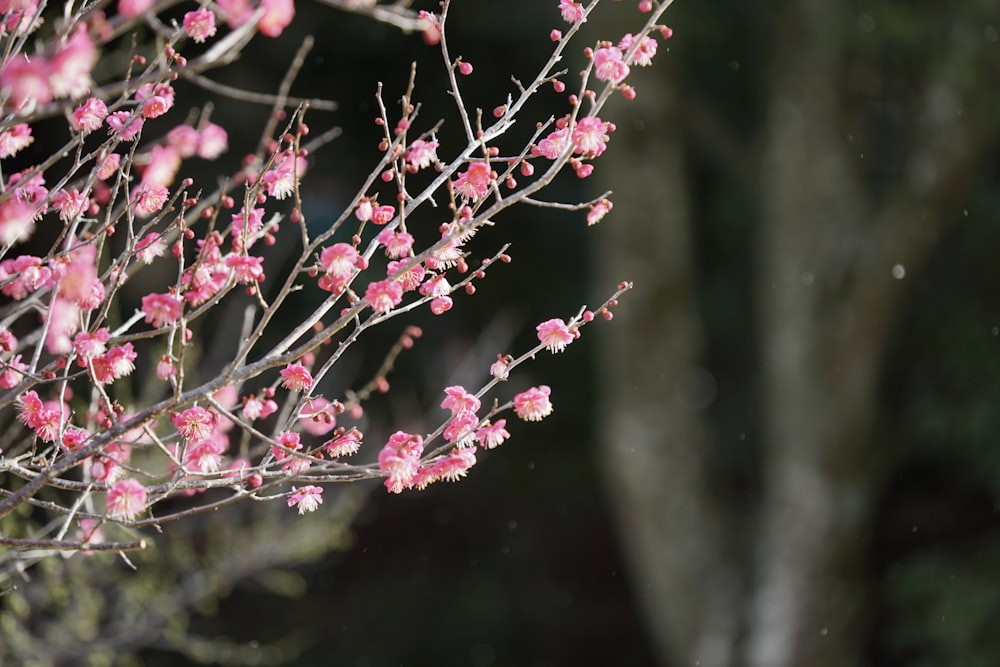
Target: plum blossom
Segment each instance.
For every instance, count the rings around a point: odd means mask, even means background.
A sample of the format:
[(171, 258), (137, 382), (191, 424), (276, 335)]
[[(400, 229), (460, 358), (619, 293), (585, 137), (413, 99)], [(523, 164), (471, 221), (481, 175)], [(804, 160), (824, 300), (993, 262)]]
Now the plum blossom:
[(460, 172), (453, 183), (454, 188), (457, 193), (473, 201), (481, 199), (487, 195), (496, 178), (496, 172), (492, 170), (489, 163), (484, 161), (477, 161), (469, 164), (468, 168), (465, 172)]
[(107, 492), (107, 514), (112, 518), (130, 521), (144, 511), (148, 498), (146, 488), (135, 479), (127, 478), (114, 483)]
[(260, 5), (264, 13), (258, 21), (257, 29), (260, 33), (269, 37), (278, 37), (291, 22), (295, 14), (295, 10), (293, 0), (262, 0)]
[(173, 293), (150, 293), (141, 298), (142, 305), (141, 309), (144, 315), (144, 321), (156, 328), (164, 327), (175, 322), (180, 318), (183, 307), (182, 301)]
[(580, 2), (575, 2), (571, 0), (560, 0), (559, 4), (559, 8), (562, 18), (567, 22), (573, 24), (585, 21), (586, 20), (584, 8)]
[(603, 198), (591, 207), (586, 216), (586, 219), (588, 226), (594, 225), (601, 221), (613, 208), (613, 204), (609, 199)]
[(54, 193), (52, 197), (52, 202), (53, 208), (59, 212), (60, 220), (67, 224), (81, 217), (89, 208), (92, 202), (88, 196), (75, 188), (68, 190), (59, 190)]
[(218, 419), (215, 413), (198, 406), (194, 406), (179, 413), (170, 413), (170, 420), (186, 443), (193, 445), (208, 439), (216, 426)]
[(323, 490), (320, 486), (308, 485), (300, 488), (292, 487), (292, 491), (288, 496), (287, 502), (289, 507), (297, 507), (300, 515), (309, 512), (314, 512), (323, 501), (322, 494)]
[(369, 284), (365, 293), (365, 299), (376, 313), (384, 314), (388, 312), (402, 301), (403, 287), (398, 281), (390, 279), (379, 281), (375, 281)]
[(204, 6), (197, 10), (186, 12), (183, 18), (183, 27), (187, 35), (196, 43), (202, 43), (216, 34), (216, 29), (215, 14)]
[(563, 152), (566, 146), (569, 136), (569, 132), (568, 128), (563, 128), (552, 132), (539, 142), (536, 148), (533, 149), (533, 153), (542, 155), (548, 159), (553, 160), (557, 159)]
[(356, 453), (360, 448), (362, 440), (362, 434), (356, 429), (352, 429), (326, 442), (322, 445), (322, 449), (331, 457), (335, 458)]
[(565, 321), (560, 318), (554, 318), (539, 324), (536, 328), (539, 341), (552, 353), (562, 352), (568, 344), (574, 340), (574, 332), (570, 331)]
[(607, 147), (609, 124), (594, 116), (588, 116), (579, 120), (573, 130), (571, 138), (574, 146), (574, 152), (585, 157), (596, 157), (601, 155)]
[(169, 195), (168, 189), (161, 185), (141, 183), (132, 194), (132, 207), (135, 214), (140, 217), (147, 217), (162, 209), (166, 202)]
[(134, 115), (132, 112), (123, 110), (114, 112), (107, 116), (106, 122), (110, 129), (112, 134), (117, 134), (121, 140), (127, 142), (131, 141), (137, 137), (143, 126), (144, 121), (143, 117), (139, 115)]
[(516, 395), (513, 400), (515, 412), (520, 419), (527, 421), (540, 421), (554, 410), (549, 398), (551, 391), (550, 387), (542, 385), (537, 387), (533, 387)]
[(224, 128), (214, 123), (209, 122), (200, 127), (197, 155), (204, 159), (213, 160), (219, 157), (228, 148), (228, 136)]
[(476, 439), (484, 449), (492, 449), (498, 446), (511, 437), (510, 434), (505, 428), (506, 424), (506, 419), (499, 419), (492, 423), (487, 422), (477, 429), (475, 435)]
[(418, 139), (411, 143), (409, 148), (406, 153), (405, 160), (409, 171), (414, 172), (425, 169), (438, 161), (436, 151), (439, 145), (437, 141), (426, 141)]
[(31, 144), (34, 140), (30, 126), (25, 123), (20, 123), (0, 133), (0, 158), (7, 158), (12, 156), (24, 148)]
[(98, 51), (91, 38), (86, 24), (80, 22), (63, 46), (52, 58), (49, 64), (49, 79), (55, 97), (80, 98), (90, 89), (90, 73), (98, 59)]
[(312, 377), (307, 368), (303, 365), (296, 362), (292, 362), (279, 372), (282, 377), (282, 386), (294, 391), (307, 391), (311, 388), (313, 381)]
[[(653, 56), (656, 54), (658, 44), (654, 38), (646, 36), (641, 38), (635, 52), (632, 57), (631, 63), (643, 67), (651, 65)], [(618, 47), (623, 53), (627, 53), (632, 48), (635, 43), (635, 37), (629, 33), (624, 36), (619, 43)]]
[(411, 234), (391, 229), (384, 229), (377, 237), (378, 242), (384, 247), (386, 256), (392, 259), (398, 259), (409, 256), (411, 254), (414, 238)]
[(624, 80), (628, 75), (630, 70), (628, 65), (624, 62), (621, 50), (615, 47), (606, 47), (595, 50), (593, 57), (594, 69), (594, 74), (599, 80), (606, 81), (617, 84)]
[(92, 132), (100, 128), (108, 114), (108, 109), (106, 103), (101, 99), (94, 97), (90, 97), (73, 111), (70, 117), (70, 123), (73, 128), (80, 133), (85, 134)]
[(421, 436), (400, 431), (396, 431), (379, 453), (378, 460), (381, 473), (386, 476), (385, 485), (388, 491), (392, 493), (399, 493), (404, 489), (412, 487), (420, 466), (420, 458), (423, 452), (424, 444)]

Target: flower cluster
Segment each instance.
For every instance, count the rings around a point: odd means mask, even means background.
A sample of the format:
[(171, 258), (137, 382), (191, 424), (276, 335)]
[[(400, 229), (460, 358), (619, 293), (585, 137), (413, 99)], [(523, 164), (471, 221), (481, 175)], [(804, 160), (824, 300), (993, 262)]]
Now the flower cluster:
[[(458, 118), (442, 119), (463, 129), (467, 140), (451, 143), (437, 137), (438, 125), (418, 117), (417, 80), (412, 78), (396, 110), (377, 95), (377, 164), (338, 214), (316, 225), (306, 220), (301, 183), (316, 168), (311, 155), (336, 133), (312, 131), (305, 118), (335, 108), (331, 101), (275, 97), (267, 134), (254, 152), (226, 163), (231, 137), (211, 116), (211, 107), (190, 112), (181, 79), (242, 103), (260, 96), (207, 84), (200, 72), (232, 62), (256, 35), (277, 39), (297, 16), (293, 0), (190, 2), (179, 21), (165, 19), (176, 3), (159, 0), (119, 0), (94, 11), (49, 11), (35, 0), (21, 0), (7, 8), (0, 31), (7, 48), (0, 57), (0, 157), (5, 180), (0, 195), (0, 403), (18, 416), (0, 462), (23, 480), (0, 495), (0, 518), (19, 508), (52, 535), (86, 534), (89, 546), (114, 534), (113, 524), (157, 525), (212, 507), (213, 499), (283, 498), (301, 514), (320, 509), (324, 484), (379, 477), (392, 493), (465, 477), (481, 455), (510, 439), (505, 413), (533, 423), (553, 413), (549, 386), (542, 385), (505, 395), (506, 381), (541, 351), (562, 352), (597, 315), (607, 318), (627, 283), (597, 309), (537, 324), (538, 344), (518, 355), (503, 354), (483, 363), (480, 387), (448, 386), (440, 405), (447, 414), (435, 428), (391, 427), (368, 420), (367, 405), (389, 392), (394, 359), (416, 345), (420, 330), (407, 328), (370, 382), (347, 389), (333, 369), (368, 331), (419, 309), (443, 317), (477, 292), (478, 283), (512, 260), (507, 245), (489, 248), (477, 233), (514, 205), (545, 206), (543, 190), (566, 167), (585, 178), (609, 148), (615, 125), (601, 116), (611, 95), (635, 96), (627, 81), (632, 67), (649, 65), (669, 30), (657, 22), (665, 7), (644, 1), (633, 33), (583, 49), (590, 62), (572, 91), (557, 63), (598, 4), (551, 0), (551, 20), (569, 22), (568, 30), (538, 33), (558, 43), (528, 87), (518, 86), (491, 115), (472, 115), (459, 104)], [(460, 101), (459, 80), (479, 75), (471, 62), (451, 58), (444, 43), (450, 0), (435, 14), (398, 7), (393, 19), (445, 53), (452, 97)], [(523, 125), (531, 98), (551, 85), (566, 105), (553, 119), (530, 120), (534, 135), (512, 150), (508, 132), (517, 120)], [(604, 194), (595, 200), (550, 206), (584, 213), (592, 226), (613, 209)], [(216, 161), (220, 177), (204, 182), (182, 177), (192, 161)], [(135, 30), (136, 49), (127, 59), (111, 55), (126, 30)], [(372, 13), (368, 1), (337, 3), (349, 11)], [(381, 450), (366, 452), (366, 432), (381, 441), (392, 431)], [(45, 15), (47, 39), (28, 40)], [(143, 24), (158, 36), (155, 44), (140, 44)], [(40, 131), (42, 121), (65, 124), (65, 132)], [(266, 249), (280, 244), (285, 260), (273, 261)], [(39, 148), (52, 151), (51, 158), (32, 163)], [(104, 505), (79, 499), (96, 491)], [(32, 503), (44, 489), (52, 498)]]

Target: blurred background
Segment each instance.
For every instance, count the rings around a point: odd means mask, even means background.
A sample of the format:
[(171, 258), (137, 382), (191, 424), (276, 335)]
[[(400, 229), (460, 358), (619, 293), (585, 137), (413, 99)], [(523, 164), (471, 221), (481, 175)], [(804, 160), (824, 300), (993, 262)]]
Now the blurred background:
[[(623, 278), (636, 282), (611, 325), (592, 327), (562, 355), (541, 357), (521, 381), (551, 384), (556, 412), (539, 426), (513, 425), (511, 442), (485, 455), (462, 483), (391, 497), (378, 486), (330, 495), (322, 513), (289, 523), (286, 507), (253, 508), (169, 528), (135, 573), (105, 557), (45, 562), (38, 567), (67, 590), (35, 593), (28, 610), (4, 609), (8, 647), (30, 634), (68, 639), (54, 664), (183, 664), (272, 661), (292, 665), (652, 666), (789, 667), (1000, 665), (1000, 410), (1000, 262), (1000, 1), (775, 0), (766, 3), (678, 1), (665, 16), (675, 35), (662, 43), (653, 68), (634, 72), (635, 101), (617, 100), (607, 114), (618, 126), (591, 179), (557, 182), (552, 199), (586, 198), (613, 189), (614, 212), (590, 230), (579, 215), (515, 210), (493, 239), (514, 238), (514, 261), (443, 318), (424, 317), (425, 338), (400, 363), (386, 417), (420, 419), (435, 407), (456, 363), (483, 367), (497, 351), (477, 337), (515, 349), (531, 340), (534, 324), (600, 301)], [(375, 80), (398, 97), (416, 59), (419, 89), (443, 92), (437, 51), (389, 27), (302, 2), (292, 29), (319, 38), (292, 92), (335, 99), (344, 136), (318, 155), (306, 183), (306, 213), (319, 224), (335, 215), (374, 159)], [(475, 64), (466, 101), (490, 109), (502, 102), (511, 74), (528, 78), (547, 55), (549, 29), (559, 23), (555, 0), (455, 0), (450, 35), (452, 52)], [(289, 34), (252, 51), (218, 78), (234, 85), (279, 79), (299, 42)], [(253, 143), (262, 124), (251, 109), (218, 102), (213, 119), (229, 128), (241, 123)], [(595, 39), (618, 39), (631, 24), (605, 12), (587, 27)], [(457, 128), (447, 103), (427, 94), (421, 120), (447, 119), (441, 143)], [(372, 340), (356, 364), (378, 364), (381, 342)], [(635, 19), (630, 1), (614, 8)], [(83, 599), (84, 586), (106, 591)]]

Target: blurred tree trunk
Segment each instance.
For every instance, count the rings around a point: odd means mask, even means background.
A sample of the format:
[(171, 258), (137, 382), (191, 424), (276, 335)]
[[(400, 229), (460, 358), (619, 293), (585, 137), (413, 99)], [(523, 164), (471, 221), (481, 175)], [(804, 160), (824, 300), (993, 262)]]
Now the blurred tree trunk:
[[(878, 488), (884, 455), (870, 440), (884, 350), (907, 283), (935, 245), (964, 179), (996, 138), (995, 122), (991, 133), (975, 128), (958, 91), (930, 70), (909, 101), (907, 157), (892, 182), (877, 190), (865, 182), (863, 148), (850, 143), (842, 85), (844, 73), (844, 6), (831, 0), (790, 3), (775, 29), (773, 60), (762, 94), (765, 113), (754, 141), (743, 141), (742, 172), (758, 198), (760, 224), (755, 233), (758, 419), (761, 434), (760, 501), (758, 507), (727, 507), (711, 494), (708, 474), (712, 437), (704, 406), (687, 395), (704, 353), (705, 337), (696, 302), (688, 196), (683, 171), (683, 140), (698, 141), (731, 161), (734, 143), (696, 134), (704, 118), (682, 128), (668, 102), (673, 96), (663, 73), (637, 81), (638, 99), (615, 110), (622, 119), (602, 169), (615, 189), (615, 207), (596, 244), (596, 270), (603, 283), (628, 278), (637, 284), (604, 332), (599, 367), (601, 434), (609, 489), (635, 586), (664, 665), (764, 667), (841, 667), (860, 664), (866, 590), (863, 575), (873, 497)], [(608, 275), (606, 267), (626, 267), (622, 275)]]
[(615, 184), (614, 209), (609, 220), (596, 230), (595, 263), (600, 286), (628, 279), (636, 285), (616, 311), (613, 326), (601, 327), (604, 340), (600, 348), (601, 426), (608, 495), (614, 508), (638, 599), (644, 607), (648, 633), (666, 664), (729, 665), (739, 627), (738, 579), (725, 557), (733, 551), (725, 546), (732, 534), (725, 529), (723, 516), (710, 494), (706, 468), (711, 436), (703, 412), (712, 399), (703, 368), (704, 337), (695, 295), (687, 186), (683, 172), (683, 143), (675, 128), (676, 113), (661, 76), (637, 76), (639, 95), (632, 103), (616, 105), (617, 126), (613, 146), (603, 167)]

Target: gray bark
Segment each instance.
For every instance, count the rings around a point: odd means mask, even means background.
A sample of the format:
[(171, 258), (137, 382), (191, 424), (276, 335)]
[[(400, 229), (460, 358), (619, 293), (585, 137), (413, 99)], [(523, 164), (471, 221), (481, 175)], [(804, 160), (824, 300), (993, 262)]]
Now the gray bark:
[(614, 209), (592, 238), (599, 285), (608, 287), (622, 280), (634, 281), (635, 288), (626, 296), (611, 325), (601, 327), (603, 340), (599, 362), (602, 415), (601, 429), (607, 485), (638, 597), (644, 607), (647, 629), (664, 664), (699, 664), (705, 667), (730, 665), (738, 628), (737, 581), (725, 559), (723, 519), (708, 491), (705, 466), (711, 437), (703, 415), (715, 392), (712, 378), (701, 366), (704, 344), (693, 284), (689, 212), (682, 166), (682, 146), (678, 133), (672, 131), (673, 106), (661, 83), (639, 78), (639, 98), (614, 110), (618, 128), (603, 167), (615, 182)]

